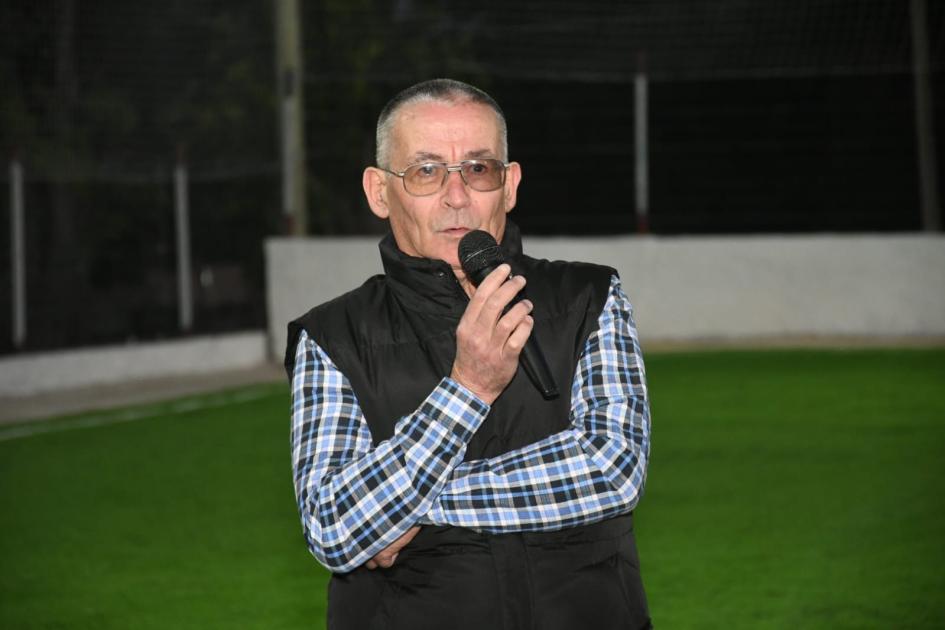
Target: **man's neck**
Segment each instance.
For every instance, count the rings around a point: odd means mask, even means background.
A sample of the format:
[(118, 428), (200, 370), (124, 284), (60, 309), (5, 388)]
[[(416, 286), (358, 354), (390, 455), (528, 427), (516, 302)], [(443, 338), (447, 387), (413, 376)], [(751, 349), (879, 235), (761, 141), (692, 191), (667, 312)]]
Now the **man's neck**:
[(458, 282), (469, 298), (470, 297), (471, 299), (475, 291), (475, 287), (469, 279), (461, 268), (452, 268), (454, 274)]

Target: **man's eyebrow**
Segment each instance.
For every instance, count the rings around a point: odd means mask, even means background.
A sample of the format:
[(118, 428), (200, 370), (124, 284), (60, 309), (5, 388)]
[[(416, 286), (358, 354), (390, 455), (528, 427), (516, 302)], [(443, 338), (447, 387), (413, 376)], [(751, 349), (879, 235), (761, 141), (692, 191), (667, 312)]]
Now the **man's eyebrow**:
[(431, 161), (436, 162), (445, 162), (445, 159), (439, 154), (428, 152), (423, 151), (419, 151), (414, 153), (412, 157), (412, 163), (425, 162)]
[(467, 152), (465, 155), (466, 159), (487, 158), (485, 157), (491, 158), (495, 156), (494, 151), (485, 148)]

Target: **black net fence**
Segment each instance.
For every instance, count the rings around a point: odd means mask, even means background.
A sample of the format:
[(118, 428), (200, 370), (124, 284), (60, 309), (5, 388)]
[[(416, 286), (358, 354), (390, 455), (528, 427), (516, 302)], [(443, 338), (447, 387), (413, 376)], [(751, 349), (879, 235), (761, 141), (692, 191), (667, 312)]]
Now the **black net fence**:
[[(514, 216), (526, 234), (582, 235), (634, 233), (639, 228), (635, 213), (635, 79), (647, 78), (648, 193), (649, 231), (658, 234), (905, 231), (921, 229), (914, 64), (915, 29), (909, 6), (925, 4), (934, 142), (945, 147), (945, 3), (896, 0), (689, 0), (453, 3), (442, 0), (306, 0), (301, 3), (308, 232), (314, 235), (381, 233), (386, 227), (367, 210), (360, 187), (360, 170), (373, 162), (375, 116), (391, 94), (416, 81), (440, 75), (466, 80), (491, 92), (504, 107), (509, 123), (511, 158), (521, 163), (525, 174)], [(0, 6), (0, 143), (6, 158), (0, 177), (5, 214), (0, 233), (6, 254), (0, 257), (0, 353), (133, 341), (256, 328), (265, 326), (263, 239), (286, 232), (282, 214), (274, 4), (273, 0), (171, 0), (161, 3), (65, 0), (37, 0)], [(181, 325), (174, 169), (186, 170), (192, 323)], [(13, 229), (14, 163), (22, 169), (26, 336), (15, 336)], [(939, 159), (934, 178), (941, 183), (945, 159)]]

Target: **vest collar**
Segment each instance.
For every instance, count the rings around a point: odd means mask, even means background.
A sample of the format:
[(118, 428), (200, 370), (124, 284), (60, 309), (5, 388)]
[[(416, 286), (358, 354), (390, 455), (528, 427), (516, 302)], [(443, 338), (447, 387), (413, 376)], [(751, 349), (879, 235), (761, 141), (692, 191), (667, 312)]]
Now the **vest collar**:
[[(410, 256), (402, 252), (397, 246), (392, 233), (388, 233), (379, 243), (379, 248), (384, 270), (391, 286), (408, 307), (418, 310), (443, 313), (461, 314), (465, 308), (466, 295), (456, 279), (449, 264), (444, 261)], [(519, 228), (510, 221), (506, 221), (506, 227), (499, 247), (508, 261), (522, 254), (521, 238)]]

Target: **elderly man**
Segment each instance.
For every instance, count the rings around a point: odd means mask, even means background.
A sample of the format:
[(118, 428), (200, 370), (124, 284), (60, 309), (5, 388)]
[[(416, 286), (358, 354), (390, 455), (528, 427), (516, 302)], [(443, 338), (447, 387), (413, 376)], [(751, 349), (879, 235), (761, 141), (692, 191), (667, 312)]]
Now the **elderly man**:
[[(390, 222), (390, 233), (379, 244), (385, 274), (368, 279), (361, 287), (316, 308), (290, 324), (286, 363), (292, 386), (292, 452), (295, 489), (306, 541), (315, 558), (333, 572), (328, 592), (328, 628), (476, 629), (641, 628), (650, 626), (630, 514), (643, 492), (649, 449), (650, 421), (644, 370), (629, 303), (614, 270), (590, 264), (539, 261), (522, 254), (519, 232), (506, 218), (515, 205), (522, 167), (508, 160), (505, 118), (497, 103), (481, 90), (457, 81), (438, 79), (414, 85), (394, 97), (381, 113), (377, 125), (377, 166), (364, 170), (363, 187), (372, 212)], [(484, 230), (498, 240), (506, 260), (476, 287), (465, 274), (456, 253), (459, 240), (471, 230)], [(519, 367), (519, 353), (531, 335), (537, 338), (563, 395), (544, 397)]]

